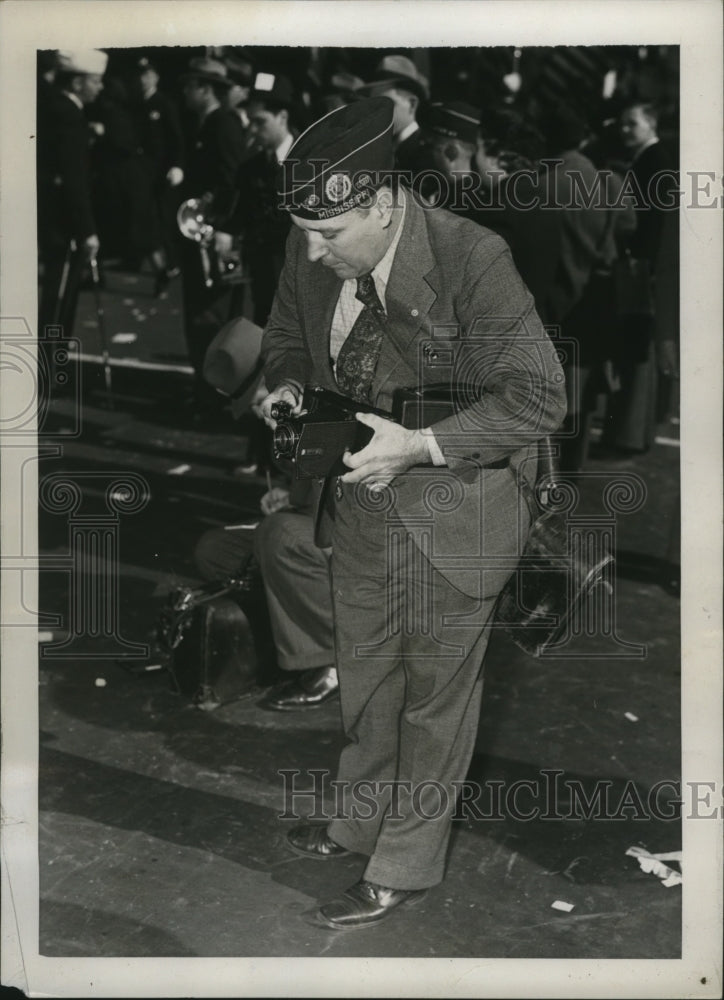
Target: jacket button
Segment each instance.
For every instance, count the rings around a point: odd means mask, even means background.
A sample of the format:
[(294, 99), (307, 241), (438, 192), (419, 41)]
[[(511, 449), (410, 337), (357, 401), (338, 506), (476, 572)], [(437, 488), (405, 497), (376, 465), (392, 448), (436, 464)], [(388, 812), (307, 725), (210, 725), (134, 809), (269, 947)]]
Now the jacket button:
[(480, 454), (479, 452), (476, 452), (472, 453), (472, 458), (477, 460), (478, 459), (480, 458)]
[(414, 308), (412, 309), (411, 310), (411, 316), (416, 317), (419, 315), (419, 311), (415, 308)]

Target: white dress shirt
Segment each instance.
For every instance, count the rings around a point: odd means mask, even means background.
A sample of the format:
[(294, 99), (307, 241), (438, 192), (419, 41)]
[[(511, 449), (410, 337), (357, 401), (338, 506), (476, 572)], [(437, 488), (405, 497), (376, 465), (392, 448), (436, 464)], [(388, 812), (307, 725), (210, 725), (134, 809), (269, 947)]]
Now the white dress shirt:
[[(330, 337), (330, 356), (335, 374), (337, 360), (339, 353), (357, 318), (364, 308), (363, 302), (356, 298), (357, 282), (356, 277), (344, 280), (332, 321)], [(406, 209), (404, 193), (400, 191), (402, 203), (402, 212), (396, 233), (384, 256), (371, 272), (377, 293), (383, 308), (386, 310), (386, 289), (394, 259), (404, 225)], [(446, 462), (430, 428), (426, 428), (421, 431), (426, 436), (432, 464), (445, 466)]]

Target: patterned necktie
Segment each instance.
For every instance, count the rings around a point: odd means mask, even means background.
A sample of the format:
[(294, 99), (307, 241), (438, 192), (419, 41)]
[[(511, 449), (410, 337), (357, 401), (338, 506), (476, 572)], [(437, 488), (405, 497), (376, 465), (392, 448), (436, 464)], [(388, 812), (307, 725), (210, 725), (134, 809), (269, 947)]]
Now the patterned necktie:
[(354, 323), (338, 355), (336, 370), (336, 380), (341, 391), (353, 399), (363, 402), (369, 401), (369, 394), (380, 352), (386, 316), (377, 293), (372, 273), (368, 273), (356, 279), (357, 283), (356, 298), (363, 303), (364, 307)]

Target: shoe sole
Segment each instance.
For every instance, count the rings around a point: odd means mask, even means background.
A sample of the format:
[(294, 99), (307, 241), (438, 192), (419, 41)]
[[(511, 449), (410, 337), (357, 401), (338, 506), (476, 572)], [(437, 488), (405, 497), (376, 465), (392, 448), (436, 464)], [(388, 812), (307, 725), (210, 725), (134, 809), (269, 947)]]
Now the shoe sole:
[(325, 704), (334, 700), (339, 696), (336, 694), (316, 703), (298, 705), (282, 705), (271, 703), (263, 703), (261, 707), (275, 711), (284, 712), (307, 711), (321, 708)]
[(341, 931), (348, 931), (361, 930), (379, 923), (385, 920), (395, 912), (405, 906), (415, 906), (426, 898), (427, 892), (425, 889), (419, 895), (405, 900), (392, 909), (375, 918), (359, 924), (339, 924), (325, 917), (318, 910), (317, 915), (318, 922), (330, 929)]
[(287, 840), (285, 843), (288, 850), (298, 856), (307, 859), (319, 861), (328, 861), (343, 858), (355, 853), (347, 849), (337, 853), (328, 855), (323, 855), (305, 851), (296, 847)]

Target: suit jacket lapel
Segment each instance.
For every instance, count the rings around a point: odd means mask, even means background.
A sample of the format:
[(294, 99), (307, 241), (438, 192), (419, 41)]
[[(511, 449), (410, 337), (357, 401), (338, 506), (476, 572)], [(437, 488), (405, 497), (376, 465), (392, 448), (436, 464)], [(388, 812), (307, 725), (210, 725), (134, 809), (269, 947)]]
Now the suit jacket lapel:
[(306, 334), (315, 372), (319, 377), (319, 383), (333, 389), (337, 387), (329, 365), (330, 351), (330, 332), (335, 309), (343, 282), (329, 269), (318, 263), (312, 263), (307, 266), (304, 283), (305, 308), (304, 313), (307, 326)]
[(424, 323), (427, 328), (427, 316), (437, 298), (435, 287), (435, 275), (436, 263), (428, 236), (423, 211), (414, 201), (412, 195), (408, 193), (404, 228), (395, 255), (385, 296), (389, 328), (384, 338), (377, 370), (376, 387), (378, 392), (392, 375), (396, 367), (403, 361), (417, 369), (416, 358), (410, 353), (410, 345), (417, 336)]

